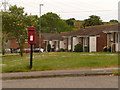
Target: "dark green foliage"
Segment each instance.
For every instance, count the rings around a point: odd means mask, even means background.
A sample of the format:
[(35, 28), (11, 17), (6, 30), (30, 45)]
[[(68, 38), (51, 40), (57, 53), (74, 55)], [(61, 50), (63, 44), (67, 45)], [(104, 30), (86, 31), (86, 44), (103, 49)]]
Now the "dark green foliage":
[(85, 26), (83, 27), (89, 26), (102, 25), (103, 23), (99, 16), (94, 15), (90, 15), (92, 16), (89, 16), (89, 18), (84, 20), (83, 26)]
[(67, 24), (64, 20), (63, 20), (55, 13), (50, 12), (46, 14), (45, 14), (42, 16), (41, 17), (42, 31), (42, 32), (53, 33), (58, 33), (66, 31), (71, 31), (71, 27), (68, 25)]
[(111, 46), (107, 47), (106, 46), (103, 50), (105, 51), (103, 52), (111, 52)]
[(84, 52), (89, 52), (89, 47), (88, 46), (84, 46)]
[(108, 47), (108, 52), (111, 52), (111, 46)]
[(23, 45), (25, 42), (26, 37), (27, 39), (27, 27), (31, 26), (36, 27), (38, 28), (39, 24), (39, 20), (37, 15), (29, 15), (28, 17), (28, 15), (24, 13), (24, 8), (22, 7), (17, 7), (15, 4), (14, 6), (10, 6), (9, 10), (6, 12), (2, 12), (2, 35), (3, 33), (2, 37), (3, 35), (2, 40), (3, 38), (5, 39), (1, 41), (3, 41), (4, 46), (3, 44), (4, 47), (6, 45), (4, 44), (6, 40), (7, 40), (9, 39), (5, 37), (11, 37), (11, 36), (15, 38), (16, 38), (17, 41), (19, 46), (18, 46), (20, 49), (20, 55), (23, 56), (23, 52), (22, 49), (24, 48)]
[(56, 51), (58, 52), (65, 52), (65, 49), (61, 48), (58, 50)]
[(111, 23), (119, 23), (118, 20), (113, 20), (115, 19), (108, 21)]
[(49, 43), (47, 46), (47, 51), (50, 52), (51, 50), (51, 45)]
[(80, 44), (79, 44), (75, 45), (74, 53), (75, 52), (83, 52), (83, 46)]
[(66, 19), (66, 23), (71, 26), (74, 26), (74, 21), (73, 20), (75, 19), (71, 18), (67, 20)]

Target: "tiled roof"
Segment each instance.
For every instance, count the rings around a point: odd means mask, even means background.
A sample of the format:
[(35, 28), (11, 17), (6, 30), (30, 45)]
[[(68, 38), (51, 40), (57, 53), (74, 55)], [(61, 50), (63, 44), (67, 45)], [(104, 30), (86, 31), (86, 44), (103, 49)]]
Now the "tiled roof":
[(102, 32), (112, 32), (110, 31), (114, 32), (118, 31), (118, 30), (120, 27), (120, 25), (118, 24), (114, 24), (110, 25), (105, 25), (93, 26), (87, 27), (84, 29), (76, 31), (68, 32), (59, 34), (57, 33), (58, 34), (50, 33), (42, 33), (42, 36), (46, 37), (43, 39), (45, 40), (63, 40), (63, 37), (76, 36), (89, 36), (96, 35)]
[(87, 36), (96, 35), (104, 31), (109, 32), (107, 31), (111, 32), (110, 31), (114, 32), (118, 31), (118, 25), (120, 28), (120, 25), (118, 24), (114, 24), (110, 25), (103, 25), (95, 26), (87, 27), (84, 29), (77, 31), (71, 32), (65, 35), (66, 36)]
[(43, 39), (46, 40), (51, 40), (51, 37), (57, 34), (53, 33), (43, 33), (41, 34)]

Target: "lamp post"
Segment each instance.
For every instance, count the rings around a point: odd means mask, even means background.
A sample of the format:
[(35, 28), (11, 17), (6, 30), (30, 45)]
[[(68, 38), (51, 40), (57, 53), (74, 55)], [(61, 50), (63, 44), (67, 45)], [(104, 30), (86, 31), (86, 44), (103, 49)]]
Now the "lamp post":
[(42, 43), (41, 44), (42, 40), (41, 29), (41, 6), (43, 6), (43, 4), (38, 5), (40, 6), (39, 11), (40, 9), (39, 14), (40, 18), (39, 19), (39, 49), (41, 49)]

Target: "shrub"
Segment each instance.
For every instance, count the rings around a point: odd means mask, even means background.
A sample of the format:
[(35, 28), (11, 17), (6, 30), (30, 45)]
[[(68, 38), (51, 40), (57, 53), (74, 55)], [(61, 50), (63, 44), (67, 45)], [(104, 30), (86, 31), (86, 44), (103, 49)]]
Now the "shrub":
[(65, 52), (65, 49), (61, 48), (58, 50), (56, 51), (58, 52)]
[(108, 47), (106, 46), (103, 48), (104, 52), (111, 52), (111, 46)]
[(104, 52), (107, 52), (107, 47), (106, 45), (103, 49)]
[(84, 46), (84, 52), (89, 52), (89, 47), (88, 46)]
[(50, 52), (51, 50), (51, 45), (49, 43), (47, 46), (47, 51)]
[(75, 52), (83, 52), (83, 48), (81, 44), (79, 44), (75, 45), (74, 53)]
[(108, 52), (111, 52), (111, 46), (108, 47)]

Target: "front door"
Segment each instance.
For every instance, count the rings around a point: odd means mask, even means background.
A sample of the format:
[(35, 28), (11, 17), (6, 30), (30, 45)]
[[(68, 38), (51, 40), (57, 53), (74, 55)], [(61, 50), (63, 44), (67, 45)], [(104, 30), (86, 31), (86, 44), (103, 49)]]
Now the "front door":
[(91, 35), (89, 44), (90, 50), (90, 52), (96, 52), (96, 36), (92, 36)]

